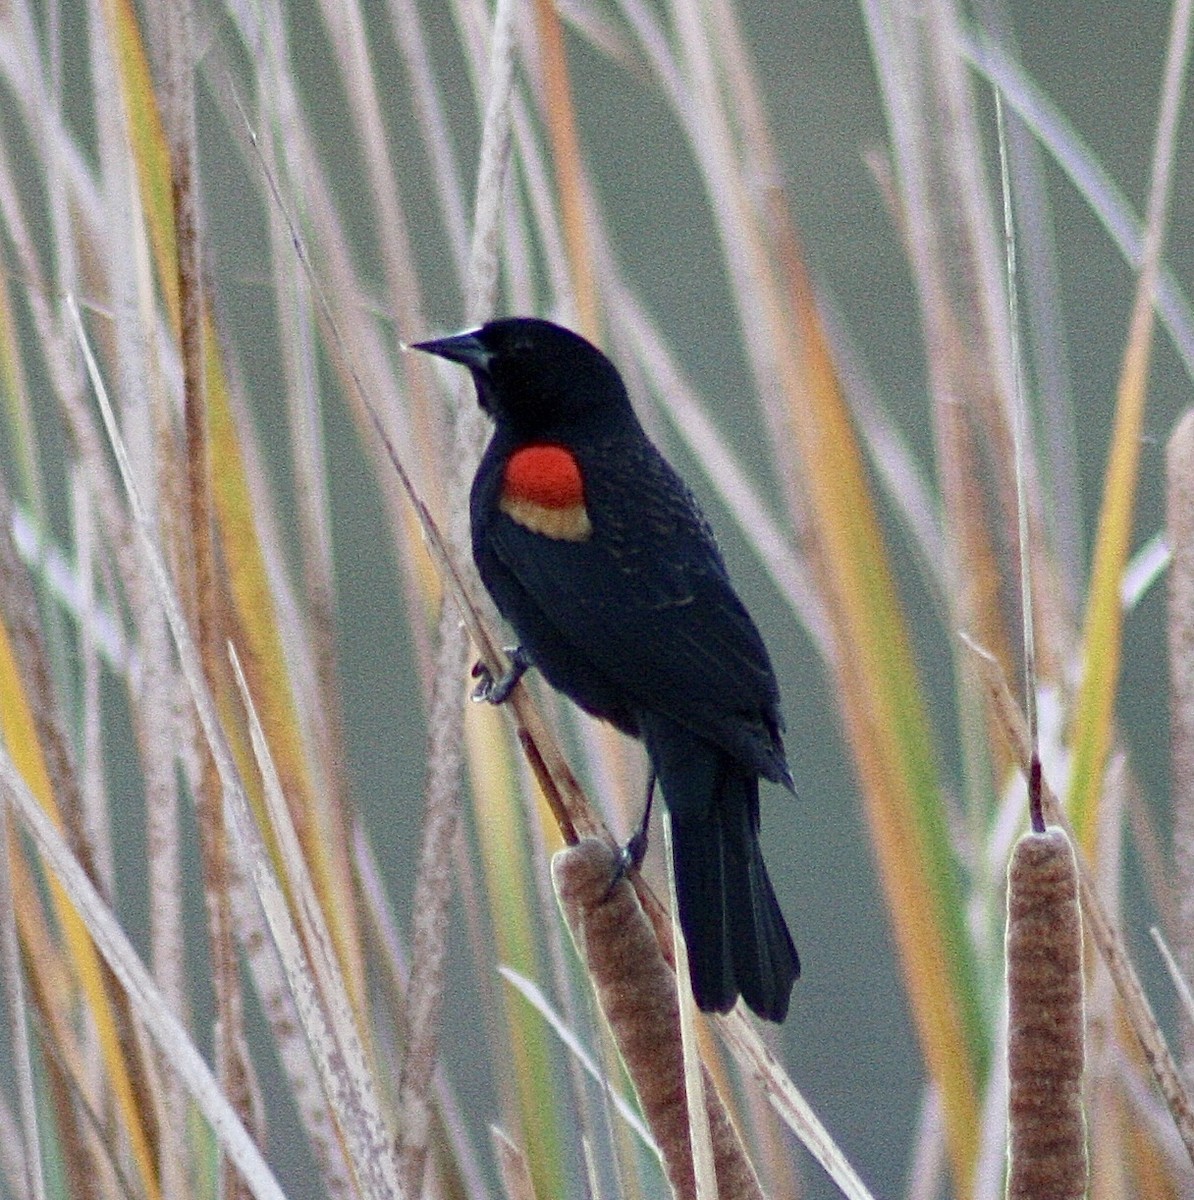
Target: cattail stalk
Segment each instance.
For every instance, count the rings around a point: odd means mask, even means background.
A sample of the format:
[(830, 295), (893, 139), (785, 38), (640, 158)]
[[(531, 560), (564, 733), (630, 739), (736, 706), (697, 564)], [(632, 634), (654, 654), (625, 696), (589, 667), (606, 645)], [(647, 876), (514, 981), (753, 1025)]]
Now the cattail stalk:
[[(553, 882), (574, 942), (589, 971), (601, 1010), (608, 1022), (661, 1155), (664, 1168), (677, 1200), (695, 1200), (697, 1192), (690, 1144), (675, 976), (665, 961), (651, 927), (628, 880), (622, 879), (611, 887), (617, 865), (613, 849), (597, 839), (585, 839), (556, 855), (552, 863)], [(758, 1178), (709, 1074), (704, 1072), (704, 1092), (720, 1200), (764, 1200)]]
[[(1166, 458), (1167, 493), (1166, 520), (1171, 557), (1168, 579), (1168, 637), (1170, 693), (1171, 800), (1173, 815), (1173, 849), (1178, 920), (1175, 940), (1178, 962), (1186, 979), (1194, 978), (1194, 409), (1178, 422), (1168, 444)], [(1184, 1035), (1184, 1051), (1187, 1074), (1194, 1065), (1194, 1028), (1187, 1022)]]
[(1082, 935), (1076, 860), (1070, 843), (1063, 830), (1052, 826), (1041, 832), (1029, 832), (1016, 844), (1009, 867), (1006, 960), (1008, 995), (1009, 1147), (1008, 1200), (1078, 1200), (1086, 1194), (1088, 1179), (1086, 1124), (1081, 1092), (1084, 1063), (1084, 1015)]

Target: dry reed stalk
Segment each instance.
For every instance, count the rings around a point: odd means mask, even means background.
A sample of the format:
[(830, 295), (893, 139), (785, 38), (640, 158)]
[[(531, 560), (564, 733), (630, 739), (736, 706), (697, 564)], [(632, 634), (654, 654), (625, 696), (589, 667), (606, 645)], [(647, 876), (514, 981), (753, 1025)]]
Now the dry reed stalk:
[[(197, 175), (197, 126), (194, 108), (194, 43), (191, 11), (167, 5), (158, 12), (153, 29), (163, 56), (158, 88), (170, 158), (170, 186), (176, 253), (173, 284), (177, 294), (176, 332), (182, 374), (185, 463), (184, 518), (174, 527), (181, 540), (176, 561), (182, 567), (178, 582), (212, 695), (224, 694), (227, 681), (223, 652), (225, 603), (218, 577), (206, 364), (205, 302), (201, 262), (200, 202)], [(215, 1056), (221, 1086), (245, 1124), (259, 1141), (265, 1137), (264, 1108), (246, 1036), (244, 1004), (234, 933), (231, 893), (235, 885), (220, 780), (215, 761), (196, 731), (196, 771), (192, 773), (214, 996), (217, 1008)], [(229, 1159), (221, 1159), (221, 1191), (232, 1200), (248, 1196), (245, 1184)]]
[[(469, 652), (468, 636), (453, 605), (444, 604), (440, 617), (436, 676), (433, 681), (429, 721), (426, 813), (413, 901), (412, 964), (408, 994), (410, 1034), (396, 1101), (400, 1174), (406, 1192), (414, 1197), (422, 1193), (432, 1112), (431, 1093), (443, 999), (448, 914), (455, 872), (451, 855), (459, 824), (459, 794), (463, 748), (462, 682)], [(482, 140), (468, 284), (468, 315), (476, 321), (492, 312), (497, 302), (499, 221), (510, 152), (510, 99), (514, 67), (513, 3), (499, 2), (493, 18), (490, 53), (490, 84)], [(483, 428), (480, 411), (457, 404), (454, 471), (446, 542), (459, 561), (467, 555), (467, 472), (478, 457)]]
[[(1171, 556), (1169, 572), (1168, 629), (1171, 700), (1171, 801), (1174, 817), (1173, 846), (1178, 917), (1174, 948), (1183, 977), (1194, 978), (1194, 410), (1179, 420), (1167, 447), (1167, 535)], [(1184, 1034), (1184, 1052), (1187, 1074), (1194, 1063), (1194, 1032), (1188, 1022)]]

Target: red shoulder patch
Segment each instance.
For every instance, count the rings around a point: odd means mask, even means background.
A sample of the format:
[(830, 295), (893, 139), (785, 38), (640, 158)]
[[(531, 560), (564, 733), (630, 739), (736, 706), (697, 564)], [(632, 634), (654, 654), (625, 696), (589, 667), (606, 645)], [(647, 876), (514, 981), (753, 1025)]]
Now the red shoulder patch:
[(534, 533), (562, 541), (580, 542), (588, 540), (593, 531), (585, 504), (585, 487), (580, 467), (574, 455), (566, 448), (557, 444), (538, 444), (523, 447), (515, 451), (506, 462), (498, 508), (515, 522)]
[(502, 494), (504, 500), (525, 502), (550, 509), (565, 509), (584, 505), (584, 486), (580, 467), (574, 455), (564, 447), (553, 443), (527, 446), (515, 451), (506, 463)]

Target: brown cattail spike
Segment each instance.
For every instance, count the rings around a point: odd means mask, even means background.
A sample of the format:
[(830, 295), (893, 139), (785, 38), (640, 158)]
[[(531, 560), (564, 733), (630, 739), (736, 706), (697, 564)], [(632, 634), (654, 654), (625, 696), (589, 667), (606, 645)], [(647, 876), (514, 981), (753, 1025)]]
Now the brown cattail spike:
[(1081, 916), (1078, 901), (1078, 875), (1072, 847), (1063, 831), (1051, 826), (1042, 833), (1028, 833), (1016, 844), (1009, 867), (1006, 960), (1008, 994), (1009, 1148), (1008, 1200), (1078, 1200), (1086, 1194), (1088, 1179), (1085, 1118), (1081, 1096), (1084, 1061), (1084, 1012)]
[[(678, 1200), (695, 1200), (696, 1188), (689, 1137), (675, 977), (662, 956), (652, 930), (627, 879), (610, 886), (616, 871), (615, 853), (605, 842), (586, 838), (553, 857), (552, 873), (557, 895), (577, 948), (589, 971), (599, 1003), (640, 1100), (643, 1114), (659, 1147), (670, 1184)], [(709, 1074), (705, 1074), (704, 1085), (719, 1200), (764, 1200), (758, 1179)]]

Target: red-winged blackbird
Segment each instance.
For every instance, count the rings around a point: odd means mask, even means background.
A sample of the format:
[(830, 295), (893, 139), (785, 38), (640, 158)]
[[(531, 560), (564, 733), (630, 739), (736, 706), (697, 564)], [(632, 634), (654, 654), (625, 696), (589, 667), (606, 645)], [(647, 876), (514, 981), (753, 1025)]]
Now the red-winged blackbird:
[(783, 749), (777, 684), (760, 634), (732, 586), (708, 524), (688, 488), (643, 433), (617, 369), (599, 350), (568, 329), (538, 319), (510, 318), (415, 347), (466, 366), (474, 377), (479, 403), (497, 425), (471, 488), (472, 551), (482, 580), (522, 644), (513, 679), (528, 662), (583, 709), (643, 741), (671, 815), (678, 905), (696, 1001), (703, 1010), (726, 1012), (740, 995), (764, 1019), (784, 1020), (799, 960), (766, 872), (759, 843), (759, 776), (793, 788)]

